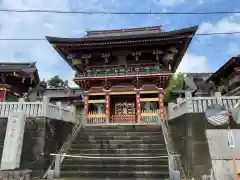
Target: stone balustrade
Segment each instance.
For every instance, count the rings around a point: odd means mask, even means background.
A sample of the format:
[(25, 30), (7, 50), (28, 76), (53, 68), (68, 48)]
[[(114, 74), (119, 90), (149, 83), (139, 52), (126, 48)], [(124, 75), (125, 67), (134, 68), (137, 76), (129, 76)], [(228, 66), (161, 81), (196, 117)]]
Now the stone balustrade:
[(11, 113), (18, 112), (23, 112), (27, 118), (30, 117), (36, 118), (41, 117), (46, 117), (52, 119), (60, 120), (70, 122), (74, 122), (76, 121), (75, 114), (75, 107), (72, 106), (64, 107), (59, 104), (55, 105), (48, 102), (24, 102), (18, 101), (20, 102), (1, 102), (0, 105), (0, 118), (7, 118), (9, 117)]
[(176, 103), (169, 103), (168, 106), (168, 115), (169, 120), (176, 118), (184, 114), (191, 113), (204, 113), (206, 110), (208, 106), (215, 104), (219, 104), (223, 106), (227, 109), (231, 109), (232, 108), (238, 103), (240, 103), (240, 96), (220, 96), (222, 95), (218, 92), (215, 93), (215, 96), (209, 97), (193, 97), (192, 98), (191, 93), (186, 92), (185, 98), (178, 98)]

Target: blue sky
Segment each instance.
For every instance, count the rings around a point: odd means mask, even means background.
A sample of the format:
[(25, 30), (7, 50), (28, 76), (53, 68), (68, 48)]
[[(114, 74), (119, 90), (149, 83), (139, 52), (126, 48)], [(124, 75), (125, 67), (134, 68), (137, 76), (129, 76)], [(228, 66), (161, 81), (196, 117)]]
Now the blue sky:
[[(86, 15), (76, 14), (70, 15), (66, 14), (16, 13), (8, 13), (0, 12), (0, 38), (43, 38), (47, 36), (74, 37), (80, 37), (84, 35), (86, 30), (126, 28), (137, 27), (152, 26), (164, 24), (163, 30), (167, 31), (196, 25), (200, 26), (198, 33), (225, 32), (240, 31), (240, 14), (202, 15)], [(198, 12), (207, 11), (240, 11), (240, 0), (80, 0), (0, 0), (0, 9), (29, 9), (64, 10), (69, 11), (73, 10), (86, 11), (130, 11), (134, 12), (141, 11), (175, 11)], [(194, 38), (178, 70), (185, 72), (208, 72), (215, 71), (231, 57), (240, 54), (240, 34), (229, 36), (217, 36), (205, 37), (199, 36)], [(70, 80), (73, 76), (73, 71), (55, 51), (47, 41), (35, 41), (31, 42), (23, 41), (0, 41), (0, 62), (31, 62), (36, 61), (41, 78), (47, 79), (52, 76), (58, 74), (63, 78)]]

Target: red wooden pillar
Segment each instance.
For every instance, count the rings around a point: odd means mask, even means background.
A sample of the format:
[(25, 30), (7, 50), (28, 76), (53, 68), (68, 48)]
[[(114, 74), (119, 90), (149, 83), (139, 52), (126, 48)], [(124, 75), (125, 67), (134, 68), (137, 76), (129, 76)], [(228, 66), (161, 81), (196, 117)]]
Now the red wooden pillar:
[(160, 91), (159, 94), (159, 115), (161, 120), (163, 121), (164, 119), (164, 91)]
[(6, 96), (7, 90), (5, 89), (0, 89), (0, 102), (4, 102), (6, 100)]
[(84, 95), (84, 110), (85, 116), (86, 124), (88, 124), (88, 107), (89, 109), (88, 104), (88, 95)]
[(141, 108), (140, 95), (140, 91), (138, 90), (136, 90), (136, 106), (137, 110), (136, 108), (137, 112), (137, 123), (140, 123), (141, 119)]
[(109, 123), (110, 119), (110, 98), (109, 94), (106, 94), (105, 99), (105, 104), (106, 102), (105, 107), (105, 109), (106, 123)]

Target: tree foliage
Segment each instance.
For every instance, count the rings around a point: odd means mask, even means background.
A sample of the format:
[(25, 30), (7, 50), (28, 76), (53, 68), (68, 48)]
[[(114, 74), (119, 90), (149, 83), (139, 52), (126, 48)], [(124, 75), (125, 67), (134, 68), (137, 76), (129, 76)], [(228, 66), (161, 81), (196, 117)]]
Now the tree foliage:
[(66, 80), (61, 79), (58, 75), (53, 76), (55, 77), (50, 78), (47, 82), (48, 87), (53, 88), (69, 87), (68, 86), (68, 81)]
[(184, 84), (184, 74), (180, 73), (176, 74), (174, 74), (170, 81), (169, 85), (168, 86), (165, 90), (165, 101), (169, 101), (169, 100), (171, 96), (171, 92), (174, 91), (178, 91), (183, 89), (184, 87), (183, 88)]

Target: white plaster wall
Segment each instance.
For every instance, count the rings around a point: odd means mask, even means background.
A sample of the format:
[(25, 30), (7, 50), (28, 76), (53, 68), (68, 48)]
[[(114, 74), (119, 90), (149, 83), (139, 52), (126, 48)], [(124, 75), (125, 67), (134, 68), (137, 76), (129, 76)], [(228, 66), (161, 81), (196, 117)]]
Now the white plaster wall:
[[(212, 165), (214, 173), (215, 179), (216, 180), (233, 180), (234, 178), (234, 174), (232, 156), (232, 152), (229, 146), (228, 145), (228, 130), (206, 130), (206, 135), (208, 142), (210, 154), (212, 161)], [(240, 145), (238, 142), (240, 138), (240, 130), (234, 129), (236, 130), (232, 130), (234, 135), (235, 143), (236, 148), (235, 149), (237, 160), (237, 168), (239, 173), (240, 171)]]

